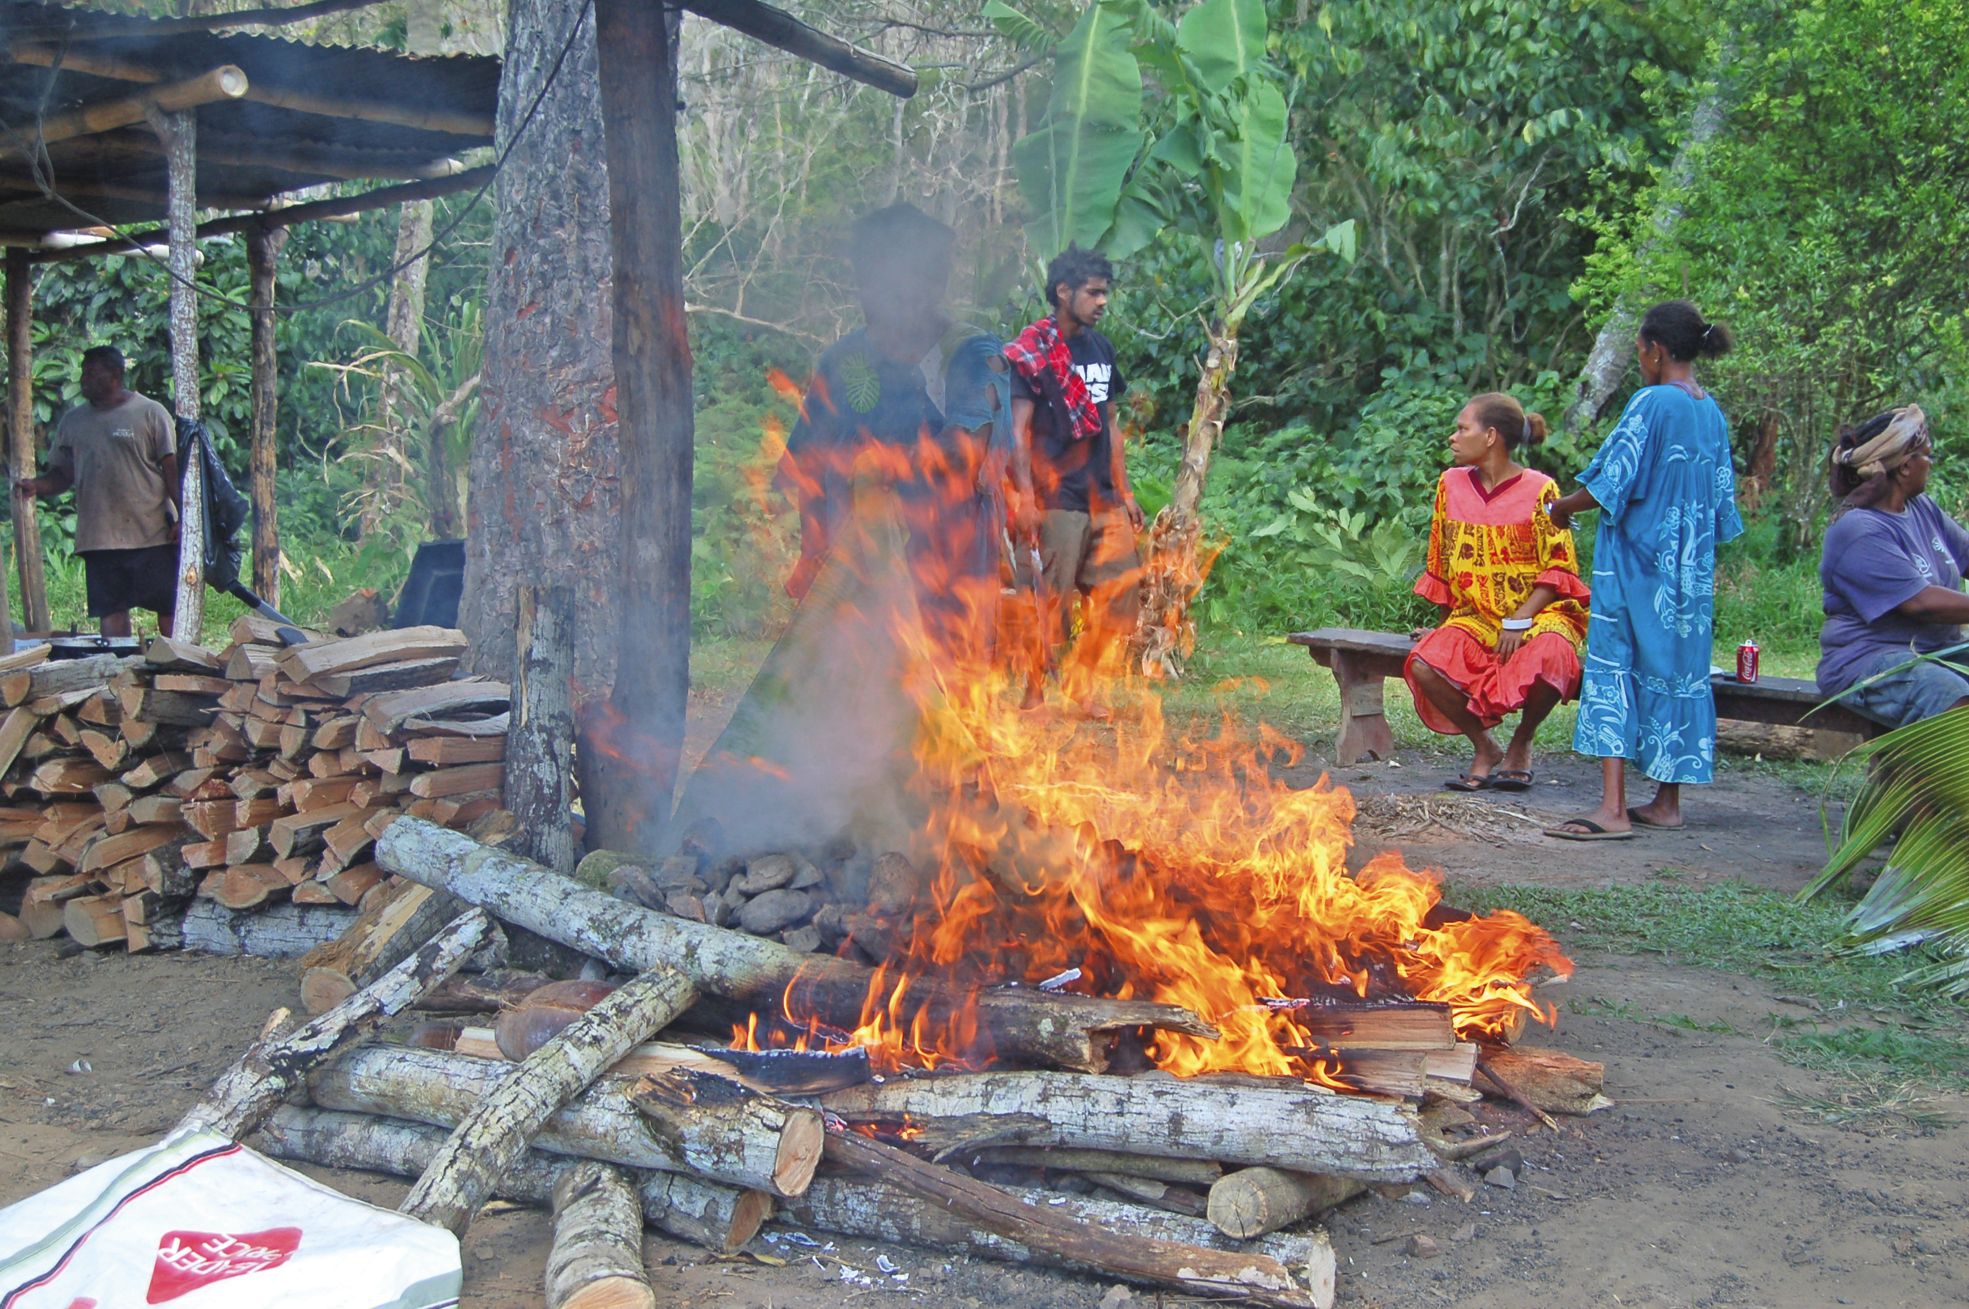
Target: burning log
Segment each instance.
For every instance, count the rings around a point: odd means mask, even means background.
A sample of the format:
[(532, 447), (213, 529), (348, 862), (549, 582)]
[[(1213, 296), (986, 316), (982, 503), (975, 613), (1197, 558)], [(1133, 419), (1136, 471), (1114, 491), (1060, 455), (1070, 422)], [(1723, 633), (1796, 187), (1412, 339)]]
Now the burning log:
[(1207, 1215), (1212, 1225), (1229, 1237), (1245, 1239), (1272, 1232), (1332, 1208), (1367, 1189), (1357, 1179), (1299, 1173), (1268, 1167), (1253, 1167), (1228, 1174), (1213, 1184), (1209, 1193)]
[(1049, 1206), (1030, 1203), (1015, 1194), (925, 1161), (899, 1149), (849, 1131), (829, 1131), (826, 1154), (830, 1162), (885, 1183), (934, 1206), (941, 1206), (987, 1231), (1070, 1266), (1216, 1299), (1307, 1309), (1323, 1303), (1276, 1259), (1246, 1251), (1225, 1252), (1148, 1237), (1121, 1236)]
[(1043, 1121), (1036, 1135), (1021, 1142), (1266, 1165), (1387, 1182), (1414, 1180), (1437, 1166), (1437, 1159), (1421, 1139), (1413, 1112), (1396, 1103), (1333, 1093), (1286, 1080), (1271, 1086), (1252, 1078), (1228, 1083), (1147, 1075), (1131, 1078), (1038, 1072), (1004, 1072), (903, 1078), (831, 1092), (821, 1099), (826, 1108), (851, 1122), (898, 1124), (905, 1119), (920, 1124), (948, 1117), (1023, 1115)]
[(567, 1169), (553, 1190), (555, 1229), (545, 1277), (547, 1309), (655, 1309), (655, 1299), (642, 1258), (642, 1216), (638, 1199), (626, 1172), (609, 1165), (585, 1160)]
[(810, 1180), (821, 1153), (818, 1116), (747, 1087), (733, 1079), (697, 1069), (677, 1068), (645, 1077), (630, 1093), (635, 1106), (649, 1121), (653, 1133), (687, 1159), (697, 1171), (722, 1175), (746, 1175), (759, 1171), (765, 1161), (746, 1159), (744, 1151), (765, 1142), (778, 1142), (770, 1165), (776, 1194), (797, 1194)]
[[(536, 1147), (558, 1154), (592, 1158), (637, 1168), (686, 1173), (743, 1188), (788, 1195), (805, 1187), (818, 1163), (820, 1120), (816, 1110), (790, 1107), (780, 1128), (756, 1124), (734, 1129), (726, 1122), (712, 1122), (677, 1145), (648, 1128), (630, 1099), (634, 1081), (606, 1075), (550, 1117), (535, 1138)], [(403, 1046), (354, 1049), (311, 1077), (310, 1088), (315, 1104), (322, 1108), (380, 1114), (450, 1127), (458, 1123), (512, 1071), (508, 1063)], [(725, 1129), (752, 1133), (746, 1141), (719, 1139)]]
[[(442, 1129), (392, 1118), (284, 1106), (261, 1128), (258, 1145), (274, 1156), (332, 1167), (416, 1177), (435, 1158), (447, 1135)], [(720, 1253), (732, 1253), (751, 1239), (772, 1209), (772, 1199), (763, 1192), (729, 1188), (676, 1172), (636, 1172), (633, 1177), (645, 1222), (669, 1235)], [(567, 1158), (536, 1149), (510, 1167), (497, 1185), (500, 1196), (537, 1205), (549, 1204), (556, 1181), (569, 1166)]]
[(212, 1130), (237, 1139), (269, 1113), (325, 1057), (373, 1032), (385, 1018), (401, 1011), (457, 970), (477, 947), (491, 923), (484, 913), (470, 910), (368, 988), (283, 1038), (275, 1039), (272, 1032), (285, 1020), (286, 1011), (277, 1011), (263, 1035), (178, 1123), (175, 1131)]
[[(779, 943), (627, 905), (510, 853), (490, 849), (458, 833), (408, 817), (393, 822), (377, 843), (377, 861), (387, 870), (482, 906), (497, 917), (629, 969), (669, 962), (708, 993), (776, 1007), (797, 977), (800, 1002), (825, 1022), (852, 1028), (870, 993), (872, 971), (847, 961), (797, 952)], [(1120, 1030), (1149, 1027), (1213, 1039), (1216, 1029), (1193, 1013), (1175, 1005), (1050, 994), (1031, 989), (996, 990), (965, 998), (925, 980), (911, 994), (934, 1016), (953, 1017), (975, 1002), (977, 1016), (1001, 1056), (1094, 1072), (1107, 1068), (1107, 1037)]]
[(494, 1188), (501, 1173), (526, 1153), (532, 1135), (570, 1096), (585, 1088), (629, 1049), (667, 1024), (697, 999), (693, 988), (679, 973), (666, 969), (645, 973), (610, 994), (521, 1063), (466, 1115), (401, 1207), (401, 1211), (461, 1234)]

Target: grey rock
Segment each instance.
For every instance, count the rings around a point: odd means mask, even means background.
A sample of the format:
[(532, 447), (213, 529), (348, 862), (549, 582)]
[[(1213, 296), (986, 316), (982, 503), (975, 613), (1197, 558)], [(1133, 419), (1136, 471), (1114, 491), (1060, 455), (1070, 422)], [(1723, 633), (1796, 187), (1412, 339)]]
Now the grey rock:
[(1483, 1179), (1486, 1184), (1509, 1190), (1515, 1189), (1517, 1180), (1516, 1176), (1509, 1168), (1499, 1164), (1484, 1173)]
[(781, 941), (791, 949), (805, 953), (814, 953), (822, 948), (822, 932), (811, 923), (782, 933)]
[(700, 862), (696, 857), (688, 855), (673, 855), (660, 862), (652, 873), (652, 880), (665, 889), (701, 892), (707, 889), (707, 885), (700, 875)]
[(786, 883), (788, 889), (803, 890), (823, 886), (826, 879), (820, 868), (805, 859), (796, 857), (796, 872), (790, 881)]
[(753, 858), (747, 863), (745, 874), (734, 883), (746, 894), (755, 896), (764, 892), (785, 887), (795, 876), (800, 869), (792, 856), (784, 854), (771, 854)]
[(697, 922), (708, 922), (709, 918), (704, 901), (699, 896), (680, 890), (667, 893), (664, 902), (664, 907), (671, 915)]
[(757, 935), (769, 935), (801, 922), (811, 911), (812, 903), (808, 893), (781, 888), (767, 891), (748, 901), (738, 912), (738, 924), (744, 931)]
[(1427, 1235), (1418, 1234), (1410, 1237), (1402, 1246), (1403, 1253), (1415, 1258), (1433, 1258), (1439, 1256), (1442, 1252), (1441, 1248), (1435, 1240)]

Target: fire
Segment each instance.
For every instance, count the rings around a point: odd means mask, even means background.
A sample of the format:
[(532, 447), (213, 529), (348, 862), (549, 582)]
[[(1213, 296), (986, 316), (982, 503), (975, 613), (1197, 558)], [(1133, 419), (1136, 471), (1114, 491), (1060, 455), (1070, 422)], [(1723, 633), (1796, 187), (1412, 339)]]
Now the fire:
[[(1341, 1087), (1340, 1063), (1301, 1019), (1302, 1001), (1408, 999), (1446, 1004), (1462, 1037), (1493, 1036), (1554, 1015), (1531, 997), (1531, 980), (1542, 970), (1565, 976), (1572, 967), (1548, 933), (1515, 912), (1470, 916), (1445, 909), (1439, 877), (1387, 852), (1351, 870), (1353, 799), (1327, 779), (1295, 789), (1276, 774), (1301, 758), (1298, 745), (1275, 730), (1225, 715), (1213, 732), (1193, 733), (1170, 725), (1155, 686), (1125, 676), (1117, 662), (1071, 661), (1060, 677), (1069, 701), (1098, 691), (1121, 711), (1112, 725), (1092, 723), (1068, 704), (1021, 710), (1030, 652), (995, 648), (976, 634), (996, 630), (1000, 588), (941, 587), (924, 506), (954, 505), (971, 494), (978, 461), (925, 443), (921, 450), (867, 446), (852, 453), (856, 512), (829, 565), (866, 578), (871, 554), (902, 531), (913, 537), (907, 566), (922, 604), (875, 605), (907, 659), (899, 693), (913, 701), (914, 744), (895, 781), (911, 803), (916, 826), (903, 850), (928, 884), (890, 940), (854, 1031), (820, 1036), (789, 988), (784, 1018), (818, 1048), (864, 1047), (877, 1068), (977, 1067), (990, 1060), (973, 1011), (922, 1004), (923, 978), (960, 990), (1033, 983), (1075, 970), (1073, 991), (1183, 1005), (1221, 1029), (1220, 1040), (1156, 1032), (1145, 1053), (1155, 1065), (1180, 1077), (1227, 1071), (1299, 1077)], [(869, 478), (914, 476), (919, 490), (882, 501), (865, 493)], [(758, 1042), (757, 1029), (734, 1033), (735, 1043)], [(953, 598), (970, 612), (952, 621)]]

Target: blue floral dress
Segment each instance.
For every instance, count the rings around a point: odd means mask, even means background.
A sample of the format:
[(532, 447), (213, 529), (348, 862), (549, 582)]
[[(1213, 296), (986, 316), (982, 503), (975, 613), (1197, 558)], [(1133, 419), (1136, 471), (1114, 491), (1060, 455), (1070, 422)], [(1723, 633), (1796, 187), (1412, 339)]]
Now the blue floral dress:
[(1715, 547), (1742, 534), (1726, 420), (1713, 399), (1684, 383), (1645, 387), (1635, 394), (1581, 479), (1601, 506), (1593, 559), (1591, 611), (1574, 745), (1581, 754), (1632, 760), (1656, 782), (1699, 783), (1712, 781), (1716, 719), (1709, 679), (1712, 651)]

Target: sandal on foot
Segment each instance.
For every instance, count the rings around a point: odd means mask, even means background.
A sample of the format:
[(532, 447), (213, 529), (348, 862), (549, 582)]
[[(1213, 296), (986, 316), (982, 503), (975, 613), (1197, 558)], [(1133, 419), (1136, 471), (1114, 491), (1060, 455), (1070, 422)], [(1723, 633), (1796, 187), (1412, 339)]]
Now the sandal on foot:
[[(1583, 818), (1574, 818), (1544, 830), (1545, 835), (1559, 839), (1578, 841), (1593, 841), (1631, 839), (1634, 835), (1631, 830), (1625, 831), (1609, 830), (1591, 819)], [(1567, 827), (1575, 827), (1583, 830), (1569, 831)]]
[(1627, 812), (1631, 822), (1640, 826), (1662, 830), (1679, 830), (1685, 825), (1681, 822), (1673, 823), (1664, 823), (1645, 817), (1640, 807), (1630, 807)]
[(1534, 774), (1532, 770), (1500, 769), (1491, 774), (1489, 789), (1506, 792), (1524, 792), (1530, 789), (1534, 781)]
[(1491, 789), (1494, 783), (1491, 775), (1474, 776), (1469, 774), (1465, 774), (1458, 777), (1445, 780), (1442, 784), (1443, 788), (1459, 792), (1477, 792)]

